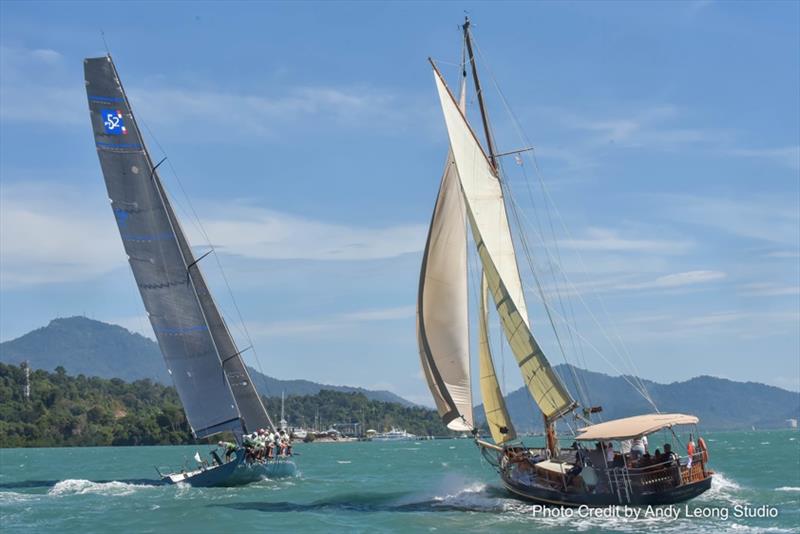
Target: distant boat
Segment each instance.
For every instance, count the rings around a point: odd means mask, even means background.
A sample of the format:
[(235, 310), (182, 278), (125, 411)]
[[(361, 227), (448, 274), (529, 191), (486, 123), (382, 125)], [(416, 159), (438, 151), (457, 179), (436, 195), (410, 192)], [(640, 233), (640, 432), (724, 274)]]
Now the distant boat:
[(254, 386), (238, 349), (204, 279), (199, 263), (208, 254), (195, 258), (157, 171), (161, 162), (154, 164), (146, 147), (111, 55), (84, 60), (85, 81), (95, 142), (113, 212), (133, 274), (170, 375), (183, 405), (193, 435), (199, 439), (226, 432), (232, 433), (239, 448), (229, 461), (222, 460), (219, 454), (213, 453), (211, 462), (205, 462), (196, 454), (197, 468), (161, 474), (165, 483), (183, 482), (198, 486), (240, 485), (270, 477), (293, 475), (297, 467), (289, 456), (278, 455), (264, 462), (250, 461), (242, 446), (243, 435), (262, 429), (277, 431)]
[(308, 431), (302, 428), (293, 428), (291, 431), (291, 435), (293, 439), (303, 440), (307, 437), (308, 433)]
[[(463, 25), (464, 51), (459, 99), (452, 93), (432, 59), (434, 77), (448, 133), (450, 147), (422, 258), (417, 307), (417, 332), (422, 369), (443, 422), (454, 432), (472, 432), (483, 455), (496, 468), (505, 487), (519, 497), (539, 503), (562, 505), (666, 504), (688, 500), (710, 489), (712, 472), (707, 469), (708, 452), (702, 437), (689, 457), (670, 456), (658, 461), (636, 459), (644, 445), (636, 442), (636, 454), (631, 452), (632, 442), (660, 430), (670, 432), (675, 425), (695, 425), (699, 419), (690, 415), (656, 413), (593, 424), (592, 417), (600, 408), (579, 406), (551, 366), (532, 333), (514, 243), (526, 243), (526, 254), (530, 254), (524, 234), (513, 239), (507, 214), (515, 208), (506, 204), (500, 157), (521, 151), (499, 153), (495, 149), (473, 50), (469, 19)], [(530, 395), (544, 415), (546, 448), (526, 447), (511, 421), (496, 375), (489, 342), (488, 303), (494, 303), (504, 337), (514, 355)], [(470, 360), (470, 339), (467, 231), (469, 227), (481, 267), (477, 312), (479, 380), (486, 420), (494, 443), (481, 440), (474, 420)], [(486, 147), (485, 151), (468, 120), (465, 106), (467, 60), (471, 69)], [(555, 421), (569, 417), (576, 430), (573, 447), (561, 449), (556, 438)], [(618, 442), (617, 451), (609, 450), (611, 442)]]
[(412, 441), (418, 439), (416, 435), (409, 433), (403, 429), (398, 429), (393, 427), (390, 431), (382, 433), (375, 434), (371, 439), (374, 441)]

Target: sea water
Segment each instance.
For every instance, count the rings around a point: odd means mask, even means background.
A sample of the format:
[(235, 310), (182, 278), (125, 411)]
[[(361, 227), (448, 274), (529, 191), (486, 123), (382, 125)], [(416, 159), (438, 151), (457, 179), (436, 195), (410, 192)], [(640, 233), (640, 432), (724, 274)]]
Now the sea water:
[[(470, 440), (297, 444), (298, 476), (289, 479), (267, 480), (239, 488), (199, 488), (159, 485), (154, 465), (192, 463), (194, 452), (207, 453), (206, 446), (25, 449), (0, 449), (0, 531), (66, 533), (125, 532), (323, 532), (339, 531), (351, 532), (589, 532), (800, 532), (800, 432), (786, 430), (755, 432), (709, 432), (704, 435), (710, 450), (710, 467), (716, 472), (711, 491), (688, 503), (669, 507), (637, 508), (639, 516), (624, 508), (574, 510), (557, 512), (511, 498)], [(735, 510), (768, 510), (767, 514), (736, 515)]]

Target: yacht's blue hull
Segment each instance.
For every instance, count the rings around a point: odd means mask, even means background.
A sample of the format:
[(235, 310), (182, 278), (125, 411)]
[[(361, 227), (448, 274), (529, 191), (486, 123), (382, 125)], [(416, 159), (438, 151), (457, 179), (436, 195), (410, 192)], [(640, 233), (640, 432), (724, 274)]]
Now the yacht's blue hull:
[(166, 483), (173, 484), (184, 483), (196, 487), (233, 486), (239, 486), (266, 479), (290, 477), (296, 475), (296, 466), (290, 457), (280, 457), (262, 462), (246, 462), (244, 451), (238, 451), (236, 458), (224, 464), (188, 472), (175, 473), (164, 476), (162, 480)]

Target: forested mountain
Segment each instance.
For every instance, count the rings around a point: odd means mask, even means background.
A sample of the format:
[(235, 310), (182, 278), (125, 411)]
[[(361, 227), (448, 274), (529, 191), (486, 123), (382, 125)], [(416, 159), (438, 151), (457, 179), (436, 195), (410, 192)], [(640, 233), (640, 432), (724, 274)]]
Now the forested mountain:
[[(20, 337), (0, 344), (0, 363), (19, 364), (23, 361), (29, 361), (32, 368), (52, 371), (61, 365), (69, 374), (121, 379), (130, 382), (146, 378), (165, 385), (172, 385), (158, 345), (150, 339), (118, 326), (80, 316), (54, 319), (46, 326), (32, 331)], [(281, 380), (260, 373), (253, 368), (249, 368), (254, 384), (261, 394), (267, 396), (280, 396), (281, 392), (287, 395), (313, 395), (323, 390), (362, 393), (369, 399), (412, 406), (412, 403), (389, 391), (378, 391), (349, 386), (322, 384), (306, 380)], [(263, 358), (265, 366), (270, 358)]]
[[(786, 418), (800, 419), (800, 394), (775, 387), (753, 382), (739, 382), (708, 376), (699, 376), (686, 381), (662, 384), (646, 380), (642, 381), (660, 412), (675, 412), (695, 414), (699, 417), (703, 428), (716, 429), (781, 428), (786, 426)], [(601, 415), (603, 420), (654, 412), (653, 407), (628, 384), (631, 377), (611, 376), (573, 367), (578, 383), (584, 385), (591, 405), (604, 407)], [(507, 407), (518, 431), (540, 431), (543, 427), (541, 414), (528, 393), (523, 387), (506, 395)], [(555, 367), (573, 396), (578, 399), (573, 374), (568, 366), (563, 364)], [(484, 421), (482, 407), (477, 407), (475, 416)]]

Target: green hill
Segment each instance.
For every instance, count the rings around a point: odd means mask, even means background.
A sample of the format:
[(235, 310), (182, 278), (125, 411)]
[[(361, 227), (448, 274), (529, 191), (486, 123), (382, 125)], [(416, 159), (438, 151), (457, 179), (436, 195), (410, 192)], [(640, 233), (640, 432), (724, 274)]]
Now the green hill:
[(0, 447), (102, 445), (127, 445), (182, 444), (191, 442), (191, 435), (181, 406), (174, 388), (155, 383), (148, 379), (127, 383), (117, 378), (108, 380), (84, 375), (68, 376), (61, 366), (53, 373), (41, 370), (32, 371), (30, 377), (31, 389), (30, 398), (26, 400), (23, 395), (24, 371), (20, 367), (0, 364)]
[[(148, 379), (127, 383), (118, 378), (106, 379), (82, 375), (70, 376), (60, 367), (53, 373), (42, 370), (32, 370), (30, 377), (31, 391), (29, 400), (23, 397), (24, 371), (21, 367), (0, 363), (0, 447), (83, 446), (183, 444), (194, 443), (183, 411), (174, 388), (156, 383)], [(397, 425), (420, 434), (446, 434), (436, 412), (423, 408), (371, 400), (362, 393), (323, 390), (315, 395), (291, 396), (286, 398), (286, 412), (291, 422), (313, 421), (317, 412), (325, 423), (349, 423), (359, 420), (369, 427), (380, 429)], [(272, 406), (280, 406), (280, 398), (268, 399)]]
[[(0, 343), (0, 362), (18, 365), (24, 361), (29, 361), (32, 368), (52, 371), (61, 365), (69, 374), (121, 379), (130, 382), (142, 379), (148, 379), (166, 385), (172, 384), (158, 345), (152, 340), (118, 326), (80, 316), (54, 319), (46, 326), (30, 332), (18, 338)], [(322, 384), (306, 380), (281, 380), (260, 373), (253, 368), (249, 368), (254, 383), (261, 394), (267, 396), (279, 396), (282, 392), (288, 395), (313, 395), (323, 390), (360, 393), (373, 400), (413, 406), (412, 403), (389, 391), (365, 389), (351, 386)]]

